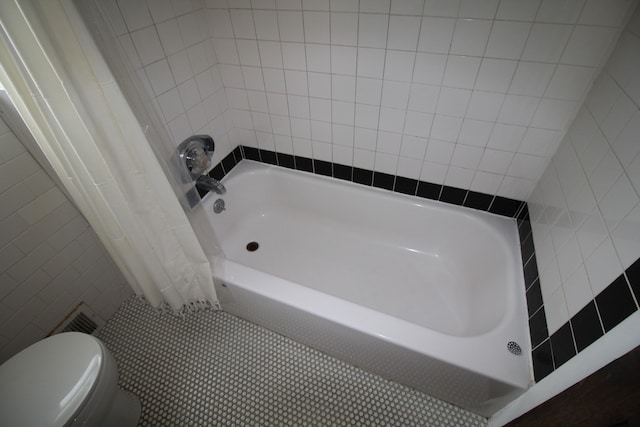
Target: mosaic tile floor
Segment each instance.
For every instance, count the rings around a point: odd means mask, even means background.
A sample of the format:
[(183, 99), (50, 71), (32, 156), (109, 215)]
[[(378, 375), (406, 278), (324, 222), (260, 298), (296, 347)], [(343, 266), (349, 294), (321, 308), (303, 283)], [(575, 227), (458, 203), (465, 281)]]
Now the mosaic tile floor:
[(443, 426), (486, 426), (486, 419), (401, 385), (368, 373), (282, 336), (226, 313), (212, 310), (188, 314), (183, 318), (167, 313), (158, 313), (145, 302), (133, 296), (119, 310), (97, 335), (115, 355), (120, 371), (120, 386), (138, 395), (142, 404), (141, 426), (219, 426), (328, 425)]

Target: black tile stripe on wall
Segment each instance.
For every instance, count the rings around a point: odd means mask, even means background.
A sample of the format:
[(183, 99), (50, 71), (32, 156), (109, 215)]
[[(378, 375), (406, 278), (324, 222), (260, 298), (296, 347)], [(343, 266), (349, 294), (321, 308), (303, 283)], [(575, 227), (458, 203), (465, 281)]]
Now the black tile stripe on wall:
[[(593, 300), (563, 326), (549, 336), (540, 285), (528, 208), (526, 202), (456, 188), (329, 162), (242, 146), (238, 146), (208, 173), (215, 179), (221, 179), (235, 167), (243, 158), (326, 176), (406, 194), (463, 206), (517, 219), (521, 249), (532, 352), (534, 376), (537, 383), (576, 355), (637, 310), (640, 299), (640, 258)], [(201, 198), (206, 193), (199, 191)]]

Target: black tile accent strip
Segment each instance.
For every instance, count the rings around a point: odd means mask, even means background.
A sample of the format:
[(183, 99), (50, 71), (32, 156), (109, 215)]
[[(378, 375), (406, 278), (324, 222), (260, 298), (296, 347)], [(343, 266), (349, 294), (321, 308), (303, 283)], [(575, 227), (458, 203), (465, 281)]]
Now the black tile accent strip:
[(457, 188), (448, 186), (443, 186), (442, 189), (439, 200), (448, 203), (460, 206), (464, 203), (467, 194), (467, 190)]
[(554, 366), (556, 369), (569, 360), (577, 354), (570, 322), (567, 322), (551, 336), (550, 341), (553, 354)]
[(595, 298), (596, 304), (606, 333), (637, 310), (632, 294), (624, 274), (622, 274)]
[(314, 170), (316, 174), (333, 177), (333, 172), (332, 163), (330, 162), (318, 160), (313, 160)]
[(418, 180), (403, 177), (399, 176), (396, 176), (395, 184), (394, 187), (394, 191), (397, 192), (409, 195), (416, 195), (417, 188), (418, 184)]
[(634, 262), (625, 272), (628, 281), (632, 289), (635, 296), (637, 302), (640, 303), (640, 258)]
[(547, 327), (546, 315), (544, 309), (540, 308), (529, 320), (529, 327), (530, 331), (532, 348), (534, 348), (547, 339), (549, 335)]
[(373, 171), (373, 186), (375, 187), (382, 188), (388, 190), (393, 190), (394, 186), (395, 176), (389, 174)]
[(579, 352), (583, 350), (594, 342), (604, 334), (597, 311), (595, 301), (592, 301), (578, 312), (570, 321), (574, 334), (577, 351)]
[(534, 374), (535, 382), (539, 381), (548, 375), (554, 370), (552, 350), (550, 340), (547, 339), (540, 345), (532, 351), (532, 355)]
[(336, 178), (348, 181), (352, 181), (353, 171), (353, 167), (334, 163), (333, 166), (333, 176)]

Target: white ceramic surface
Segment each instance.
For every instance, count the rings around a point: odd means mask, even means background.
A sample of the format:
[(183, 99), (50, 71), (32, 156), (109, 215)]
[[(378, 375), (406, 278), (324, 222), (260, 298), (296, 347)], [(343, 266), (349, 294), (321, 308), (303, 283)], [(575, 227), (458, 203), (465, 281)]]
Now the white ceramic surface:
[[(227, 257), (219, 278), (226, 286), (217, 288), (222, 308), (361, 366), (484, 415), (490, 415), (527, 388), (530, 378), (529, 343), (517, 231), (514, 220), (445, 204), (244, 160), (224, 179), (227, 211), (214, 215), (211, 204), (220, 196), (211, 193), (203, 200)], [(515, 356), (507, 351), (507, 342), (516, 341), (522, 348), (523, 356)], [(254, 240), (260, 245), (257, 251), (248, 252), (245, 245)]]
[(64, 426), (81, 407), (94, 386), (99, 375), (104, 356), (101, 346), (97, 340), (85, 334), (77, 333), (63, 333), (42, 340), (22, 351), (0, 366), (0, 426)]

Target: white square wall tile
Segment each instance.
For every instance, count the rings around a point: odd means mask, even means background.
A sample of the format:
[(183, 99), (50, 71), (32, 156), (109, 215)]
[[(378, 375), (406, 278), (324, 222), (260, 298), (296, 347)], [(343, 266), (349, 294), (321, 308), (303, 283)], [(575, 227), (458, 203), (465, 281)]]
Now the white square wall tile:
[(561, 63), (596, 67), (600, 65), (604, 62), (604, 57), (614, 40), (617, 30), (614, 28), (577, 25), (572, 32), (560, 61)]
[(326, 12), (305, 12), (303, 14), (304, 26), (305, 42), (310, 43), (323, 43), (327, 44), (330, 43), (330, 14)]
[(331, 50), (329, 45), (317, 44), (305, 44), (306, 52), (307, 67), (308, 71), (330, 73), (331, 71)]
[(535, 23), (531, 29), (528, 39), (521, 57), (522, 60), (533, 61), (556, 62), (558, 61), (564, 49), (573, 28), (569, 25)]
[(577, 101), (570, 101), (550, 99), (544, 99), (541, 100), (537, 110), (531, 122), (532, 126), (546, 129), (563, 131), (567, 129), (577, 110), (578, 106)]
[(327, 99), (331, 97), (331, 76), (330, 74), (311, 72), (307, 72), (308, 80), (308, 84), (309, 96), (313, 97), (322, 98), (327, 98)]
[(172, 19), (157, 25), (157, 31), (163, 48), (166, 55), (170, 55), (179, 51), (185, 47), (182, 40), (177, 21), (178, 20)]
[(175, 87), (175, 83), (168, 63), (165, 59), (154, 63), (144, 68), (152, 88), (156, 96), (161, 94)]
[(562, 1), (550, 0), (543, 0), (536, 16), (536, 21), (554, 23), (563, 23), (572, 24), (576, 22), (581, 12), (585, 2), (585, 0), (566, 0)]
[(586, 93), (590, 86), (594, 75), (595, 69), (591, 67), (587, 67), (564, 65), (558, 65), (549, 84), (544, 96), (567, 100), (577, 101), (581, 100)]
[(594, 252), (590, 257), (585, 260), (585, 265), (593, 293), (596, 296), (601, 292), (618, 276), (623, 272), (622, 267), (616, 253), (610, 238), (606, 238)]
[(331, 13), (331, 43), (335, 45), (357, 46), (358, 30), (358, 14), (354, 13)]
[(637, 260), (640, 255), (640, 227), (637, 226), (640, 221), (640, 205), (637, 205), (616, 227), (611, 235), (614, 246), (619, 256), (623, 268), (628, 268)]
[(388, 15), (366, 14), (359, 14), (358, 31), (358, 45), (362, 47), (379, 48), (383, 49), (386, 47), (388, 23)]
[(354, 125), (355, 117), (355, 104), (351, 102), (336, 101), (332, 101), (332, 122), (343, 125), (352, 126)]
[(258, 67), (261, 65), (259, 52), (257, 42), (254, 40), (236, 40), (236, 44), (238, 51), (240, 63), (241, 65), (254, 66)]
[(359, 9), (360, 12), (377, 13), (387, 14), (390, 10), (390, 6), (391, 0), (369, 0), (361, 3), (360, 2)]
[(384, 153), (398, 155), (400, 151), (402, 136), (401, 134), (397, 133), (379, 131), (378, 134), (376, 150), (379, 154), (380, 152)]
[(516, 152), (525, 134), (527, 128), (523, 126), (519, 126), (499, 123), (496, 123), (491, 134), (487, 147), (494, 149), (504, 150), (505, 151)]
[(496, 19), (502, 20), (525, 21), (533, 21), (539, 8), (541, 0), (502, 0), (498, 8), (496, 15)]
[(307, 78), (306, 73), (301, 71), (285, 70), (285, 81), (288, 94), (297, 95), (308, 95), (308, 91)]
[(433, 85), (423, 85), (413, 83), (411, 87), (408, 109), (410, 110), (429, 113), (434, 113), (436, 108), (440, 87)]
[(304, 42), (304, 29), (302, 12), (290, 11), (278, 11), (277, 13), (280, 36), (280, 40), (294, 42)]
[(544, 298), (544, 309), (547, 321), (549, 334), (552, 334), (562, 327), (569, 319), (568, 311), (567, 311), (564, 293), (561, 287), (559, 287), (550, 295)]
[(418, 51), (423, 52), (448, 54), (455, 25), (455, 19), (447, 18), (423, 17), (421, 25), (418, 47)]
[(485, 53), (486, 57), (509, 59), (519, 59), (521, 55), (528, 37), (531, 25), (530, 23), (524, 22), (500, 21), (495, 21), (493, 24)]
[(356, 74), (357, 48), (353, 47), (337, 46), (331, 46), (331, 70), (333, 74), (339, 74), (351, 76), (355, 76)]
[(410, 82), (412, 78), (414, 66), (415, 54), (414, 52), (408, 52), (391, 50), (387, 50), (385, 63), (384, 76), (385, 80), (390, 80), (406, 82)]
[(462, 144), (484, 148), (487, 144), (495, 123), (464, 118), (462, 126), (458, 139), (458, 142)]
[(371, 105), (360, 104), (356, 104), (355, 119), (355, 126), (368, 129), (377, 129), (379, 120), (380, 111), (380, 107)]
[[(465, 117), (465, 118), (491, 122), (496, 121), (503, 106), (505, 98), (505, 95), (499, 93), (489, 92), (473, 91)], [(534, 109), (531, 114), (535, 111)]]
[(519, 63), (509, 89), (509, 93), (516, 95), (524, 95), (541, 97), (544, 93), (554, 73), (555, 64), (550, 64), (535, 62), (527, 62), (521, 61)]
[(256, 38), (259, 40), (269, 40), (276, 41), (280, 39), (277, 15), (276, 11), (258, 10), (253, 10), (253, 16), (256, 34)]
[(356, 102), (364, 104), (375, 105), (379, 105), (381, 102), (382, 85), (383, 81), (379, 79), (374, 79), (359, 77), (356, 80)]
[(337, 100), (351, 102), (355, 102), (356, 90), (356, 77), (335, 75), (332, 78), (332, 99)]
[(422, 161), (425, 155), (428, 143), (428, 139), (410, 135), (405, 134), (403, 137), (401, 146), (400, 155), (404, 157), (415, 159)]
[(281, 44), (279, 42), (267, 41), (258, 41), (260, 60), (263, 67), (274, 68), (283, 68), (283, 60), (281, 48)]
[[(449, 165), (451, 160), (455, 146), (455, 144), (450, 142), (440, 141), (434, 139), (430, 139), (425, 156), (426, 161)], [(442, 174), (441, 179), (442, 181), (440, 183), (444, 182), (444, 179), (446, 175), (446, 167)], [(428, 181), (431, 182), (437, 182), (435, 181)], [(424, 167), (423, 172), (424, 174)]]
[(391, 15), (389, 19), (389, 24), (387, 43), (387, 49), (399, 50), (416, 51), (421, 23), (421, 18), (417, 16), (405, 16)]
[(425, 138), (429, 136), (433, 118), (432, 114), (416, 112), (412, 111), (407, 111), (405, 121), (404, 134), (408, 136), (415, 136)]
[(382, 107), (380, 110), (379, 126), (379, 130), (398, 133), (402, 132), (404, 127), (405, 111), (391, 108)]
[(413, 82), (418, 83), (434, 85), (440, 85), (443, 77), (447, 60), (447, 55), (423, 53), (417, 53), (415, 61), (415, 67), (413, 77)]
[(566, 281), (562, 285), (566, 299), (569, 317), (572, 317), (576, 314), (587, 304), (594, 298), (589, 282), (584, 265), (580, 265)]
[(131, 37), (140, 59), (143, 65), (148, 65), (164, 57), (164, 51), (161, 43), (154, 26), (151, 26), (135, 32), (131, 33)]
[(541, 99), (535, 97), (514, 95), (507, 95), (504, 99), (500, 113), (498, 117), (499, 121), (504, 123), (517, 125), (528, 126), (531, 122)]
[(442, 141), (449, 141), (454, 142), (457, 140), (462, 124), (462, 118), (446, 116), (436, 115), (435, 114), (430, 133), (430, 138), (436, 139)]
[(476, 90), (499, 92), (506, 93), (510, 85), (518, 63), (518, 61), (498, 59), (484, 58), (481, 63), (475, 86)]
[(436, 113), (442, 115), (460, 117), (464, 117), (471, 95), (471, 90), (442, 87), (440, 93)]
[(383, 78), (385, 59), (385, 50), (381, 49), (358, 48), (357, 69), (357, 75), (360, 77), (367, 77), (381, 79)]
[(281, 66), (285, 69), (305, 71), (307, 70), (306, 56), (305, 45), (302, 43), (295, 43), (283, 42), (281, 45), (281, 55), (278, 59), (278, 53), (276, 53), (275, 57), (270, 59), (274, 60), (274, 65), (277, 65), (277, 60), (281, 58)]
[(398, 162), (396, 174), (400, 176), (415, 179), (419, 179), (419, 178), (423, 163), (421, 159), (416, 159), (408, 158), (400, 156), (398, 159)]
[(381, 106), (382, 106), (400, 109), (406, 109), (408, 103), (410, 90), (410, 83), (389, 81), (385, 80), (383, 83), (382, 98)]
[(457, 56), (449, 55), (442, 84), (445, 86), (470, 89), (474, 86), (480, 65), (481, 59), (479, 58), (463, 56)]
[(249, 39), (255, 39), (256, 37), (254, 24), (253, 17), (251, 10), (231, 9), (230, 14), (233, 31), (236, 38)]
[(486, 47), (492, 25), (492, 21), (488, 20), (464, 19), (457, 19), (449, 53), (457, 55), (482, 56)]
[(493, 19), (495, 15), (499, 2), (499, 0), (461, 0), (458, 16), (464, 18)]
[(578, 22), (579, 24), (592, 25), (619, 26), (625, 18), (628, 11), (631, 6), (632, 2), (625, 0), (614, 0), (610, 1), (594, 0), (587, 0)]
[(132, 1), (128, 0), (118, 0), (117, 2), (125, 22), (130, 32), (149, 26), (153, 23), (151, 15), (145, 1), (141, 0)]
[(424, 0), (391, 0), (391, 14), (410, 15), (422, 15), (424, 4)]
[(460, 0), (425, 0), (423, 15), (427, 16), (444, 17), (455, 17), (457, 16)]
[(463, 168), (451, 165), (448, 170), (445, 179), (444, 184), (448, 186), (464, 189), (468, 189), (472, 182), (475, 171), (470, 169)]

